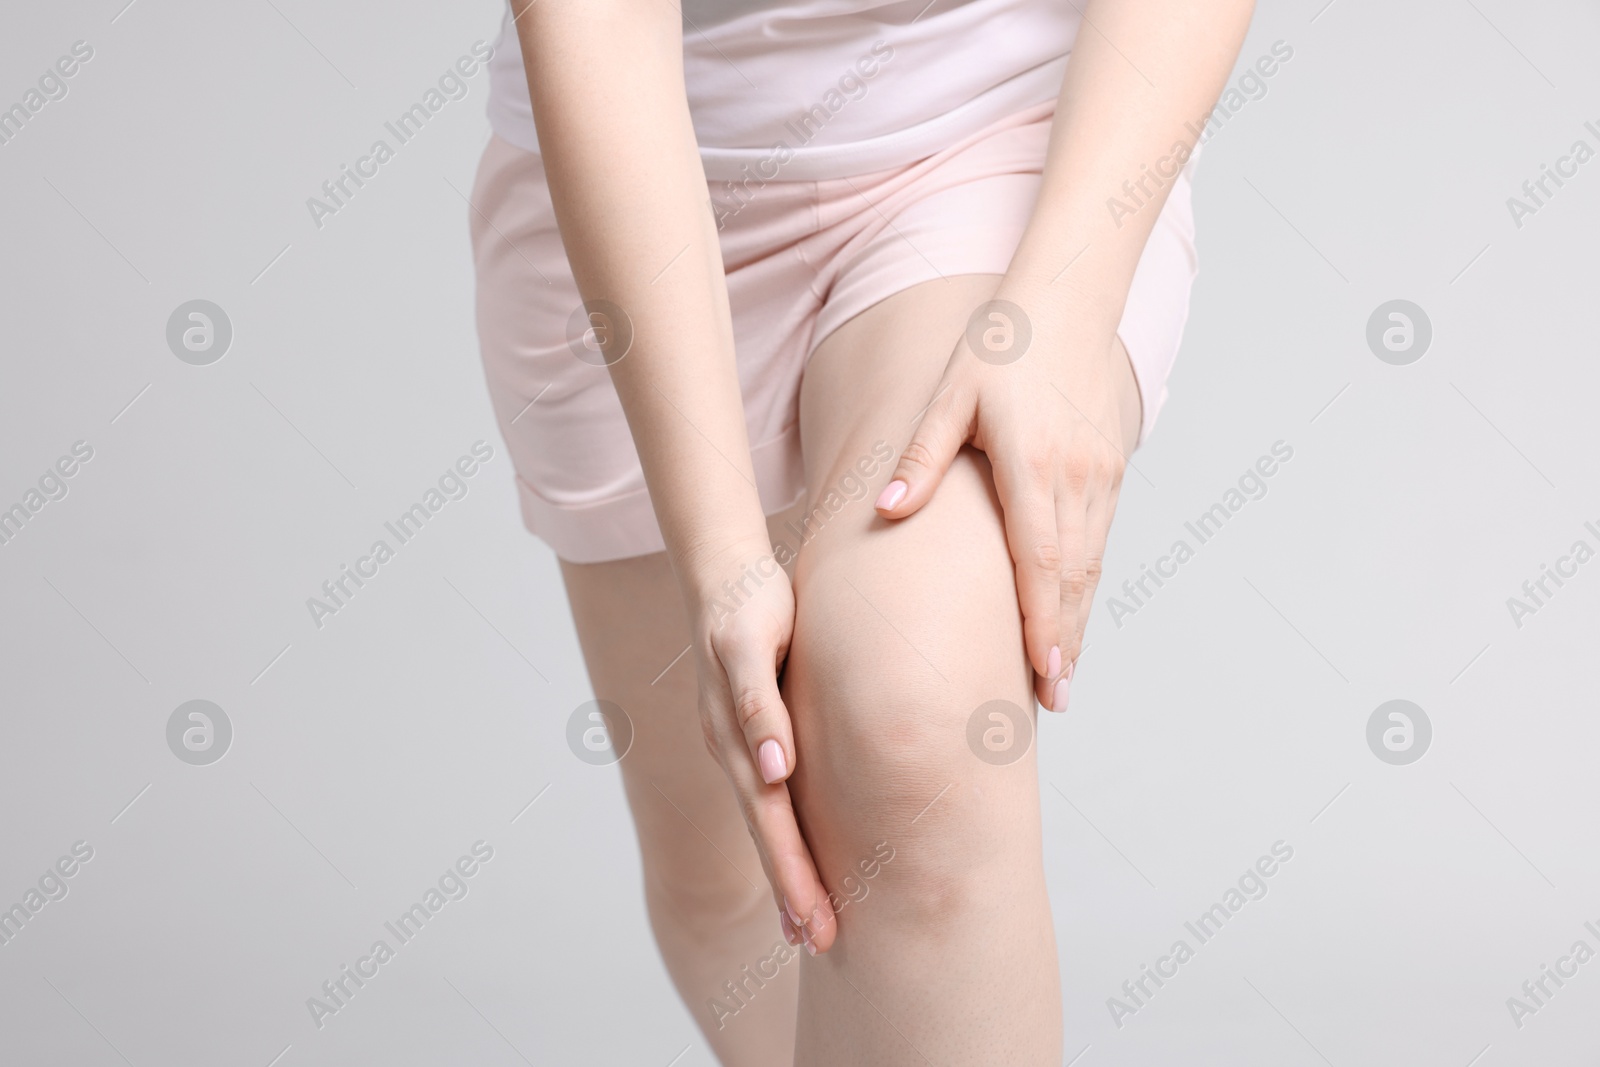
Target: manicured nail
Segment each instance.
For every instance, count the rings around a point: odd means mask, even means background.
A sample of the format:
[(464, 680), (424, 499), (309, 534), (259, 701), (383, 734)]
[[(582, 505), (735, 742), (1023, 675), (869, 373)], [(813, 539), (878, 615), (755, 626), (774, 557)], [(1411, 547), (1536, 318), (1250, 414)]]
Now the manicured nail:
[(907, 482), (897, 479), (890, 482), (881, 493), (874, 507), (879, 510), (893, 510), (906, 496), (908, 489)]
[(817, 950), (809, 934), (802, 932), (802, 938), (803, 944), (807, 952), (813, 957), (817, 955)]
[(784, 903), (784, 907), (791, 922), (797, 929), (803, 927), (803, 922), (797, 911), (793, 907), (785, 897)]
[(1061, 672), (1061, 653), (1058, 645), (1053, 645), (1048, 653), (1046, 677), (1054, 677)]
[(799, 936), (793, 924), (786, 913), (780, 909), (780, 922), (786, 942), (792, 946), (799, 945)]
[(1057, 713), (1066, 712), (1069, 694), (1069, 675), (1060, 679), (1056, 684), (1053, 695), (1052, 710)]
[(786, 773), (785, 759), (781, 745), (774, 739), (767, 739), (758, 747), (758, 762), (764, 780), (769, 784), (780, 781)]

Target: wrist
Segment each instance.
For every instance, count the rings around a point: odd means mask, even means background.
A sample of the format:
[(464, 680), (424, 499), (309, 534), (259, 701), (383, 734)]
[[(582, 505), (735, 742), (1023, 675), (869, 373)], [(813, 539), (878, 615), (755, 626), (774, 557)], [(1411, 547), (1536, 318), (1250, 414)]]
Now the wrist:
[(1047, 344), (1049, 349), (1065, 354), (1087, 349), (1098, 350), (1110, 344), (1116, 336), (1126, 301), (1126, 294), (1071, 284), (1064, 278), (1054, 281), (1026, 270), (1005, 275), (993, 299), (1007, 301), (1020, 307), (1027, 320), (1035, 344)]
[(759, 533), (748, 532), (722, 540), (714, 544), (704, 544), (675, 562), (685, 603), (692, 621), (711, 615), (720, 618), (722, 614), (733, 610), (752, 597), (756, 589), (783, 575), (783, 569), (775, 556), (764, 526)]
[(1124, 270), (1113, 248), (1098, 248), (1084, 237), (1063, 240), (1056, 236), (1049, 240), (1025, 237), (999, 287), (996, 298), (1013, 300), (1042, 325), (1063, 325), (1070, 323), (1111, 335), (1119, 323), (1132, 280), (1131, 272)]
[(1126, 288), (1108, 284), (1095, 272), (1086, 269), (1080, 272), (1084, 256), (1063, 271), (1069, 259), (1057, 264), (1016, 262), (1003, 278), (995, 298), (1009, 300), (1021, 306), (1038, 327), (1098, 330), (1109, 335), (1118, 326), (1127, 295)]

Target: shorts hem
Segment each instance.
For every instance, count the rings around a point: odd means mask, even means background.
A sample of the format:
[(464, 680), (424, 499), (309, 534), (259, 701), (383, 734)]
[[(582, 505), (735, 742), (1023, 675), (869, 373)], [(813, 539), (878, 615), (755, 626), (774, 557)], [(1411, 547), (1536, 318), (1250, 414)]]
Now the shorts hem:
[[(564, 504), (547, 499), (518, 474), (516, 484), (523, 523), (530, 533), (546, 543), (562, 561), (579, 564), (611, 562), (665, 551), (665, 544), (646, 486), (603, 500)], [(805, 493), (804, 473), (798, 422), (750, 451), (764, 516), (776, 515), (797, 503)]]

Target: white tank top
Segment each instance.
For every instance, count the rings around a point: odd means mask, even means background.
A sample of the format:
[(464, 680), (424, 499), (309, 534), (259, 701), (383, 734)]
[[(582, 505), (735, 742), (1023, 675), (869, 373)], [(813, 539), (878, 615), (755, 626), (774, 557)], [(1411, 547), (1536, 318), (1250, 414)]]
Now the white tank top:
[[(1056, 97), (1080, 20), (1074, 4), (1057, 0), (684, 0), (684, 60), (689, 107), (709, 179), (734, 180), (756, 174), (767, 180), (821, 180), (862, 174), (911, 163), (1005, 116)], [(526, 151), (539, 150), (518, 43), (508, 8), (490, 63), (489, 119), (495, 134)]]

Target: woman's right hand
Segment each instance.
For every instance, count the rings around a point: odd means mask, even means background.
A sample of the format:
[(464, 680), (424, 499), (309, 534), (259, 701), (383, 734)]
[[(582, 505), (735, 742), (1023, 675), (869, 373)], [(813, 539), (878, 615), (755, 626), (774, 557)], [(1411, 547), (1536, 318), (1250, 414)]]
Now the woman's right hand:
[(691, 609), (699, 675), (699, 709), (706, 746), (728, 776), (774, 894), (785, 936), (792, 945), (803, 944), (812, 955), (828, 950), (836, 934), (836, 919), (806, 842), (801, 835), (787, 782), (797, 763), (791, 723), (777, 680), (793, 636), (795, 604), (791, 582), (765, 545), (744, 555), (728, 554), (733, 566), (697, 568), (707, 576), (703, 582), (692, 582)]

